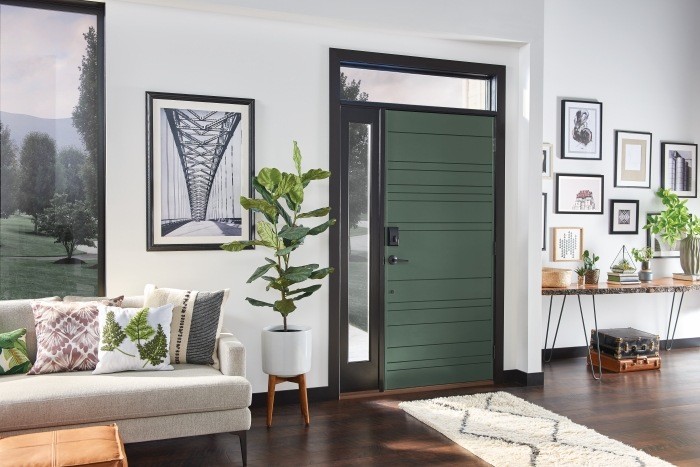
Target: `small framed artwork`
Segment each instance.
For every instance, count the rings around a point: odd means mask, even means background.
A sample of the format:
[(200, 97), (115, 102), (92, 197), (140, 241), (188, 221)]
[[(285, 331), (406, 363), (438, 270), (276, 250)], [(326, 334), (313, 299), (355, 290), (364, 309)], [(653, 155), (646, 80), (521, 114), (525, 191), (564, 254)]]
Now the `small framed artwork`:
[(241, 195), (252, 197), (251, 177), (254, 163), (254, 99), (248, 99), (151, 92), (146, 92), (147, 171), (147, 251), (180, 250), (218, 250), (221, 244), (235, 240), (252, 240), (252, 214), (243, 210), (239, 202)]
[(542, 152), (542, 177), (545, 179), (552, 179), (552, 160), (553, 148), (552, 144), (548, 143), (543, 143)]
[(542, 251), (546, 251), (547, 235), (547, 194), (542, 192)]
[(569, 159), (602, 160), (602, 102), (567, 100), (562, 100), (561, 107), (561, 159)]
[(682, 198), (697, 198), (697, 176), (698, 170), (697, 165), (698, 161), (697, 156), (697, 144), (677, 143), (666, 142), (661, 144), (661, 151), (662, 163), (661, 165), (662, 187), (670, 190)]
[(618, 187), (641, 188), (651, 188), (651, 158), (652, 134), (648, 132), (642, 132), (615, 130), (615, 177), (614, 186)]
[(555, 213), (582, 214), (604, 214), (604, 175), (572, 174), (556, 174), (555, 209)]
[(582, 259), (583, 247), (583, 228), (577, 227), (553, 227), (553, 261), (579, 261)]
[(639, 224), (639, 200), (610, 200), (610, 217), (609, 234), (638, 234)]
[[(652, 249), (654, 258), (680, 258), (680, 241), (673, 245), (669, 245), (659, 236), (653, 233), (647, 228), (647, 242), (647, 246)], [(647, 219), (651, 216), (661, 214), (658, 212), (649, 212), (647, 215)]]

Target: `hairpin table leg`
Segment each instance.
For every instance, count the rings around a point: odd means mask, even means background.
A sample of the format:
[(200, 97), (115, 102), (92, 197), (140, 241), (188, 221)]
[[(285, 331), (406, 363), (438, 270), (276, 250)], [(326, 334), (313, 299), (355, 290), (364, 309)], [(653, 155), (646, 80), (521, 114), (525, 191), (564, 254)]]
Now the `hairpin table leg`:
[(598, 377), (596, 377), (595, 368), (591, 361), (591, 368), (594, 379), (598, 380), (602, 379), (602, 361), (600, 349), (600, 337), (598, 331), (597, 317), (597, 313), (595, 301), (595, 294), (592, 294), (593, 313), (595, 330), (596, 338), (596, 342), (598, 358)]
[(676, 292), (674, 292), (672, 300), (671, 308), (669, 317), (669, 321), (667, 331), (665, 348), (668, 352), (672, 349), (676, 330), (679, 317), (685, 292), (681, 292), (681, 296), (676, 314), (676, 318), (675, 323), (673, 328), (673, 332), (669, 337), (671, 324), (673, 316)]
[[(586, 330), (585, 320), (584, 319), (580, 295), (578, 297), (578, 301), (580, 313), (584, 335), (584, 339), (587, 350), (588, 355), (588, 359), (587, 363), (590, 364), (591, 368), (592, 375), (595, 380), (599, 380), (600, 376), (596, 376), (595, 367), (593, 363), (589, 341), (588, 334)], [(597, 321), (594, 295), (592, 295), (593, 299), (593, 311), (595, 323), (595, 327), (596, 337), (598, 337), (597, 332)], [(603, 375), (602, 374), (602, 369), (600, 366), (600, 358), (599, 360), (599, 374)], [(599, 352), (599, 346), (598, 349)]]
[(549, 312), (545, 339), (544, 352), (544, 362), (548, 364), (551, 360), (553, 355), (553, 350), (555, 346), (556, 341), (563, 313), (563, 311), (567, 296), (564, 294), (557, 325), (551, 349), (550, 350), (549, 356), (547, 359), (547, 348), (548, 336), (550, 325), (552, 306), (553, 296), (550, 296)]

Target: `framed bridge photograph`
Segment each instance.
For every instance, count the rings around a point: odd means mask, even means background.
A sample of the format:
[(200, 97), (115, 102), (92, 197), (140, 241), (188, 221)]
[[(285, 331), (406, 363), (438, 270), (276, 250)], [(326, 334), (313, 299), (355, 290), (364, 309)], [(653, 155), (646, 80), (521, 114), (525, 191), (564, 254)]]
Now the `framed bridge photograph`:
[(151, 92), (146, 92), (147, 162), (147, 251), (198, 250), (218, 249), (221, 244), (236, 240), (252, 240), (252, 215), (240, 206), (240, 195), (252, 197), (251, 179), (254, 169), (254, 99), (248, 99)]

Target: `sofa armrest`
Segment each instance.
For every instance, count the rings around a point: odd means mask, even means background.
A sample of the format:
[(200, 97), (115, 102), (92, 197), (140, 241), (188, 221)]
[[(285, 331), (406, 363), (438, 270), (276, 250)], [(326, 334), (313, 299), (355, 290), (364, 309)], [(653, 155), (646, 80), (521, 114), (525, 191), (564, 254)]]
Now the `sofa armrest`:
[(245, 377), (246, 373), (246, 369), (245, 348), (241, 342), (231, 334), (227, 333), (221, 333), (218, 344), (218, 356), (220, 363), (220, 370), (222, 374), (230, 376), (238, 376)]

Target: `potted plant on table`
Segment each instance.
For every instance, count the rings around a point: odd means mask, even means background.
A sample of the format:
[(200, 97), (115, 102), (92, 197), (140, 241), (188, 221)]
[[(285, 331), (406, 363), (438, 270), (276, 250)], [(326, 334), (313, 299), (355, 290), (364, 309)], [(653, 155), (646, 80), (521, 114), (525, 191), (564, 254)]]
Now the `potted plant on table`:
[(577, 275), (577, 285), (582, 287), (585, 283), (585, 278), (586, 270), (584, 267), (580, 267), (574, 270)]
[(634, 248), (631, 250), (634, 260), (641, 263), (641, 270), (639, 273), (639, 277), (640, 281), (647, 282), (653, 280), (653, 273), (650, 268), (650, 261), (653, 257), (653, 252), (652, 248), (648, 247), (644, 247), (640, 249)]
[(666, 209), (659, 214), (648, 216), (647, 223), (644, 228), (659, 236), (668, 246), (673, 246), (680, 241), (680, 260), (683, 273), (687, 275), (700, 275), (700, 220), (697, 216), (693, 216), (686, 205), (688, 199), (682, 200), (668, 189), (660, 188), (656, 193)]
[(597, 284), (599, 280), (600, 270), (596, 268), (596, 263), (601, 258), (593, 253), (589, 252), (589, 250), (585, 250), (583, 254), (583, 258), (585, 273), (585, 284)]
[(297, 302), (310, 296), (321, 288), (321, 284), (302, 286), (306, 281), (323, 279), (334, 270), (329, 267), (323, 268), (316, 264), (292, 265), (292, 254), (302, 246), (306, 237), (318, 235), (336, 223), (335, 219), (329, 219), (313, 227), (306, 226), (301, 223), (317, 218), (325, 218), (329, 213), (331, 208), (325, 207), (302, 213), (302, 204), (304, 200), (304, 189), (311, 181), (329, 178), (331, 173), (317, 168), (302, 173), (300, 151), (296, 141), (293, 141), (293, 159), (296, 173), (283, 172), (275, 168), (263, 168), (252, 180), (253, 187), (262, 199), (241, 198), (242, 208), (262, 214), (264, 219), (256, 222), (257, 240), (247, 241), (234, 241), (220, 246), (224, 250), (238, 252), (250, 246), (266, 247), (273, 254), (265, 259), (266, 263), (257, 268), (247, 281), (263, 280), (267, 283), (266, 290), (278, 295), (274, 301), (265, 301), (247, 297), (247, 301), (254, 306), (271, 308), (282, 315), (283, 324), (265, 327), (262, 332), (262, 349), (263, 371), (270, 375), (289, 377), (308, 373), (311, 368), (311, 327), (287, 324), (287, 316), (297, 309)]

